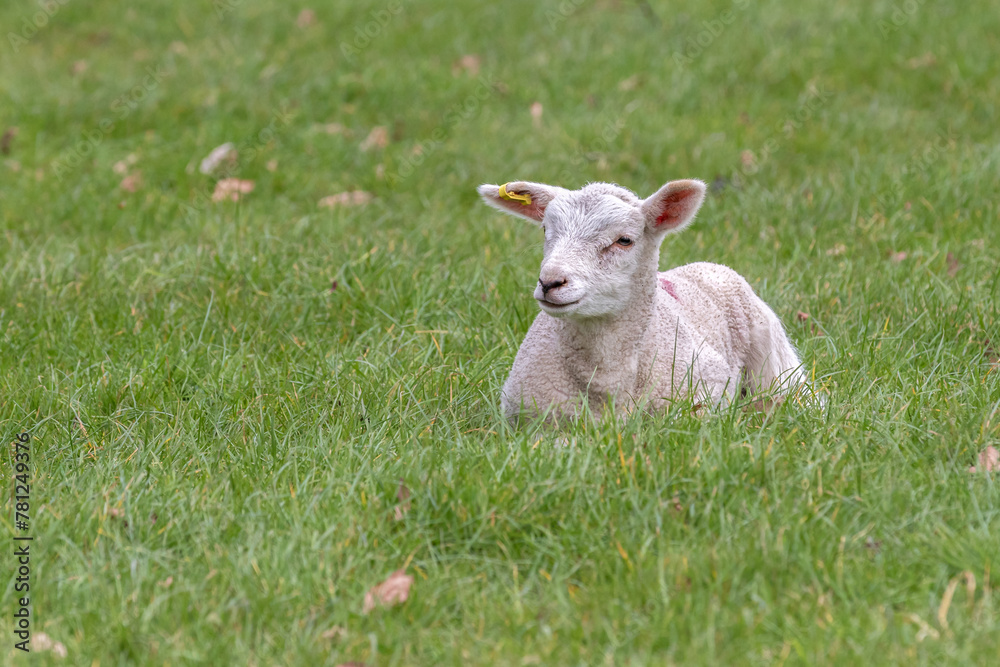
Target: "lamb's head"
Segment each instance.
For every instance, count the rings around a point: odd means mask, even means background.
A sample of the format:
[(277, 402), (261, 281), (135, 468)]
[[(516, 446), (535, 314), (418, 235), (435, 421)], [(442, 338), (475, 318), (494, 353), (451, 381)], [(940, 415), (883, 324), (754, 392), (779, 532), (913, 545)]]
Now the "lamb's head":
[(628, 190), (612, 184), (594, 183), (575, 191), (537, 183), (519, 181), (502, 185), (481, 185), (477, 191), (490, 206), (526, 219), (542, 227), (545, 235), (544, 256), (534, 295), (543, 311), (553, 316), (583, 318), (615, 315), (629, 307), (636, 284), (655, 284), (660, 244), (668, 233), (678, 231), (691, 222), (705, 196), (706, 184), (696, 180), (681, 180), (668, 183), (644, 201)]

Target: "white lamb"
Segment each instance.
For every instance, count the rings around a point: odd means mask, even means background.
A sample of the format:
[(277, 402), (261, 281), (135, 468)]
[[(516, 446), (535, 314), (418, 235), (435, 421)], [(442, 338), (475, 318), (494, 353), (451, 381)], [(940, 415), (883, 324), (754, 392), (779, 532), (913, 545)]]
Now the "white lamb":
[(551, 420), (578, 416), (585, 403), (598, 415), (608, 403), (621, 412), (639, 406), (658, 411), (680, 396), (718, 404), (740, 395), (792, 392), (804, 382), (800, 361), (777, 316), (741, 276), (726, 266), (698, 262), (658, 273), (659, 248), (666, 235), (689, 225), (703, 201), (707, 187), (699, 180), (672, 181), (645, 200), (614, 184), (592, 183), (577, 191), (531, 182), (479, 186), (478, 192), (489, 205), (541, 225), (545, 235), (544, 256), (534, 295), (541, 310), (520, 347), (500, 399), (509, 420), (544, 415)]

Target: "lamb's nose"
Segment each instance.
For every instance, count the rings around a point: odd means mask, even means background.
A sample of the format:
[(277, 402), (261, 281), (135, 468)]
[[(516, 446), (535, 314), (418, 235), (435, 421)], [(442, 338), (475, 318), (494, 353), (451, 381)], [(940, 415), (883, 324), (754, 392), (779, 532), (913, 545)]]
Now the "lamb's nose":
[(548, 282), (544, 282), (539, 278), (539, 283), (542, 289), (543, 294), (547, 294), (551, 290), (562, 286), (566, 284), (567, 280), (564, 278), (555, 280)]

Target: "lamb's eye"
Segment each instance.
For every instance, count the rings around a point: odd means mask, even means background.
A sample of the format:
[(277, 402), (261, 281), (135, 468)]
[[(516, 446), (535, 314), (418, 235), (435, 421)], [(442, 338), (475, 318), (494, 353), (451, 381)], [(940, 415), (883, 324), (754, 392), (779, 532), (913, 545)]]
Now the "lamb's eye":
[(623, 236), (616, 241), (616, 245), (624, 247), (628, 247), (632, 245), (633, 241), (628, 237)]

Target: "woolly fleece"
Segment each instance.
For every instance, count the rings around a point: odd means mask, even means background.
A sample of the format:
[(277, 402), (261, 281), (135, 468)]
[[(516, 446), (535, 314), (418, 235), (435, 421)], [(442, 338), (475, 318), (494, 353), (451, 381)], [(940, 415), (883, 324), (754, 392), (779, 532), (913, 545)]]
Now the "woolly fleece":
[(670, 182), (645, 201), (629, 191), (613, 184), (595, 183), (575, 191), (529, 182), (508, 183), (507, 192), (531, 195), (531, 205), (501, 197), (497, 185), (480, 185), (479, 194), (492, 206), (540, 224), (546, 232), (545, 255), (535, 296), (542, 308), (521, 345), (501, 395), (502, 407), (510, 420), (544, 415), (551, 421), (578, 416), (585, 403), (597, 415), (610, 405), (624, 413), (638, 408), (659, 411), (681, 396), (718, 404), (744, 394), (792, 390), (804, 382), (799, 359), (778, 317), (739, 274), (724, 265), (700, 262), (658, 272), (659, 248), (664, 236), (689, 224), (704, 198), (705, 184), (697, 180)]

